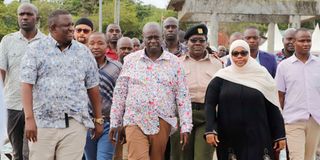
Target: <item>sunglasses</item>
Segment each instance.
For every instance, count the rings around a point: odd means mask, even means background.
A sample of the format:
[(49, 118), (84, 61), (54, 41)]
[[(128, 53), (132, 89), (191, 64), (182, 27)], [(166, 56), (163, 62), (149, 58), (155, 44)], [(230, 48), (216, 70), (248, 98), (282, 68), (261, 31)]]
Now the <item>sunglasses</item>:
[(77, 28), (75, 29), (77, 33), (81, 33), (82, 32), (86, 34), (87, 34), (92, 30), (86, 29)]
[(190, 42), (194, 43), (198, 42), (201, 43), (205, 43), (207, 41), (203, 39), (190, 39)]
[(245, 51), (237, 52), (239, 51), (235, 51), (231, 52), (231, 55), (235, 57), (238, 57), (236, 56), (241, 55), (243, 57), (247, 56), (248, 52), (249, 51)]

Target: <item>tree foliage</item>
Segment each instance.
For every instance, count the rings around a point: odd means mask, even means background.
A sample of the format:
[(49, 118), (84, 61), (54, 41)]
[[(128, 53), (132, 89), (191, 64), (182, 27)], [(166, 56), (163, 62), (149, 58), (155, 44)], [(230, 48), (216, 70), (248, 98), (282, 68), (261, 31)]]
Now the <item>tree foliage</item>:
[[(145, 23), (150, 21), (161, 22), (162, 17), (174, 16), (178, 15), (173, 11), (156, 8), (155, 6), (149, 5), (144, 5), (139, 1), (137, 2), (133, 0), (121, 0), (120, 13), (120, 24), (122, 31), (125, 36), (142, 38), (141, 37), (142, 28)], [(98, 30), (98, 26), (99, 18), (98, 14), (99, 8), (98, 4), (99, 0), (66, 0), (32, 0), (32, 3), (38, 7), (40, 16), (40, 23), (39, 21), (40, 30), (45, 33), (48, 33), (48, 27), (47, 22), (48, 14), (57, 9), (66, 9), (72, 14), (74, 21), (82, 17), (87, 17), (93, 21), (95, 30)], [(7, 5), (4, 5), (1, 0), (0, 1), (0, 39), (5, 35), (9, 33), (17, 31), (19, 29), (17, 23), (17, 13), (16, 13), (19, 3), (15, 1)], [(103, 0), (103, 30), (104, 32), (107, 25), (113, 23), (114, 15), (114, 0)]]
[(14, 2), (8, 5), (7, 6), (2, 3), (0, 3), (0, 39), (7, 34), (18, 30), (17, 19), (16, 9), (18, 6), (19, 5), (18, 2)]

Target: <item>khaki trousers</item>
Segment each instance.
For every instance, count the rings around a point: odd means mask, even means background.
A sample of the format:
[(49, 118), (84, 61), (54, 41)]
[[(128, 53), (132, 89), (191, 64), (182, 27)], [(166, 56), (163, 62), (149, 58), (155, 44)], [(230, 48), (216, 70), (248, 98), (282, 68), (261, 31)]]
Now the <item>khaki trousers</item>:
[(317, 150), (317, 156), (320, 157), (320, 141), (319, 139)]
[(164, 158), (164, 154), (166, 147), (171, 128), (171, 125), (169, 124), (165, 121), (161, 119), (159, 119), (160, 125), (160, 130), (158, 134), (154, 135), (145, 135), (140, 128), (136, 125), (127, 126), (125, 130), (126, 134), (128, 150), (128, 160), (163, 160)]
[(32, 160), (80, 160), (82, 159), (86, 138), (87, 131), (86, 127), (82, 124), (73, 119), (69, 119), (69, 127), (61, 129), (59, 128), (38, 128), (37, 133), (37, 142), (33, 143), (34, 142), (29, 142), (29, 159)]
[(286, 131), (287, 140), (290, 160), (314, 160), (319, 140), (320, 140), (320, 127), (318, 123), (311, 117), (309, 119), (305, 121), (301, 121), (293, 123), (287, 124), (285, 125)]

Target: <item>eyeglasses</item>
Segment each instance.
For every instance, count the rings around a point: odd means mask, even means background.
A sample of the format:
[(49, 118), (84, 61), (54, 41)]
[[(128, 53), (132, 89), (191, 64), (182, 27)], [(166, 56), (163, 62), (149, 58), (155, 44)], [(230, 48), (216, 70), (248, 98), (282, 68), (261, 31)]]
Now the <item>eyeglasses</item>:
[(193, 43), (199, 42), (200, 43), (205, 43), (207, 41), (203, 39), (190, 39), (189, 41)]
[(248, 53), (248, 51), (243, 51), (237, 52), (239, 51), (233, 51), (231, 54), (232, 56), (237, 57), (238, 55), (242, 55), (240, 56), (245, 57)]
[(87, 34), (92, 30), (87, 29), (77, 28), (75, 29), (77, 33), (79, 33), (84, 32), (82, 33)]

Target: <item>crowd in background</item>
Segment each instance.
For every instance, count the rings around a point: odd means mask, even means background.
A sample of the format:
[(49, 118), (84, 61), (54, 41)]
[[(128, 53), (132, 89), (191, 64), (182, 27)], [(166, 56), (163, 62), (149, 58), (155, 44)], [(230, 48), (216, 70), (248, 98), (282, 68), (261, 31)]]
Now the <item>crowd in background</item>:
[(37, 7), (28, 3), (22, 3), (17, 10), (19, 31), (6, 35), (0, 42), (0, 70), (4, 88), (0, 88), (0, 101), (1, 109), (7, 108), (7, 112), (1, 110), (0, 121), (0, 142), (5, 127), (12, 147), (13, 160), (81, 160), (108, 160), (115, 159), (144, 160), (209, 160), (215, 158), (222, 160), (236, 160), (279, 159), (280, 151), (285, 152), (288, 159), (311, 160), (320, 159), (320, 109), (318, 100), (320, 95), (320, 74), (317, 69), (320, 65), (320, 59), (310, 54), (311, 42), (311, 33), (303, 28), (296, 29), (290, 28), (284, 32), (283, 40), (284, 48), (280, 53), (272, 54), (259, 50), (260, 32), (256, 27), (248, 26), (243, 33), (235, 32), (230, 37), (230, 47), (220, 46), (217, 49), (208, 45), (208, 30), (206, 24), (197, 24), (184, 31), (179, 30), (179, 21), (173, 17), (166, 18), (161, 25), (155, 22), (146, 23), (143, 28), (141, 42), (137, 37), (123, 37), (121, 27), (116, 24), (108, 24), (105, 33), (95, 32), (92, 20), (82, 17), (74, 23), (70, 12), (63, 10), (56, 10), (48, 15), (49, 34), (45, 35), (35, 26), (40, 19)]

